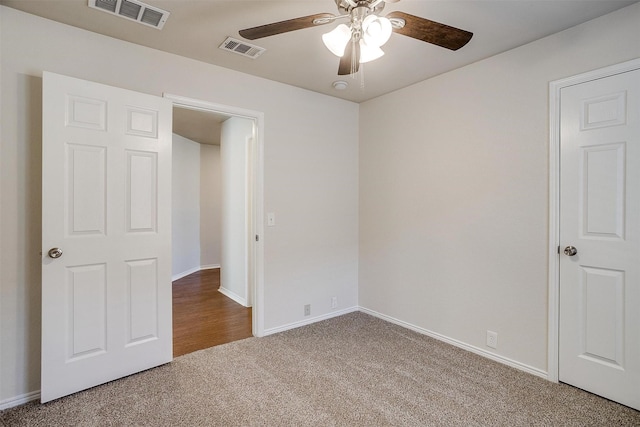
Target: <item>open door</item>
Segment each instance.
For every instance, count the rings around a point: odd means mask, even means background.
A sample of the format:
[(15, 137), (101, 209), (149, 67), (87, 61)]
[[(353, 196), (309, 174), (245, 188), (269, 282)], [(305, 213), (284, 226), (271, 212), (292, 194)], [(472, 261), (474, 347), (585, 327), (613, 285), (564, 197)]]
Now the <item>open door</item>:
[(172, 102), (166, 99), (45, 72), (43, 78), (42, 345), (41, 400), (45, 402), (168, 362), (172, 360), (171, 277), (171, 146)]

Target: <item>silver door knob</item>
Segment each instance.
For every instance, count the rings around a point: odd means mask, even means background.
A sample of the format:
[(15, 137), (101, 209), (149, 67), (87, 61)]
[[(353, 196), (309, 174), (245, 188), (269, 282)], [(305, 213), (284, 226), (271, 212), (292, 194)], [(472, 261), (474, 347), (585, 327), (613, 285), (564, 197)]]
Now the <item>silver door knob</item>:
[(58, 258), (62, 256), (63, 252), (60, 248), (53, 248), (48, 251), (48, 255), (49, 257), (54, 259)]
[(564, 250), (564, 254), (568, 256), (575, 256), (577, 253), (577, 249), (573, 246), (566, 246)]

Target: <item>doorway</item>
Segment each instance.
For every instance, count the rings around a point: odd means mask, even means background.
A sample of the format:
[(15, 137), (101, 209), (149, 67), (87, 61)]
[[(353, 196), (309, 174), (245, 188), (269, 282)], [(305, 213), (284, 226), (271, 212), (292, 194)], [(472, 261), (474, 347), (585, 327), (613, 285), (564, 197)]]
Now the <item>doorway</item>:
[[(175, 201), (174, 205), (174, 311), (183, 310), (183, 319), (191, 319), (181, 326), (174, 321), (174, 334), (177, 339), (183, 329), (194, 335), (198, 330), (206, 340), (213, 345), (262, 334), (262, 244), (261, 240), (262, 220), (262, 117), (261, 113), (165, 94), (173, 102), (174, 116), (174, 172), (182, 173), (174, 184)], [(194, 251), (185, 235), (190, 233), (195, 236), (198, 260), (196, 268), (184, 263), (187, 252)], [(183, 190), (190, 176), (201, 185), (196, 195), (189, 195), (189, 190)], [(200, 218), (189, 218), (189, 210), (199, 210)], [(183, 223), (187, 231), (175, 229), (176, 222)], [(189, 352), (175, 348), (175, 356)], [(203, 325), (193, 324), (199, 318), (203, 321)], [(202, 317), (198, 313), (198, 306), (203, 308)], [(196, 208), (188, 206), (195, 199)], [(198, 344), (188, 343), (197, 350)]]
[(640, 269), (637, 262), (640, 252), (640, 123), (640, 60), (636, 60), (551, 83), (550, 211), (549, 306), (549, 379), (567, 383), (634, 408), (640, 408), (640, 393), (637, 386), (640, 375), (640, 316), (635, 308), (640, 301)]

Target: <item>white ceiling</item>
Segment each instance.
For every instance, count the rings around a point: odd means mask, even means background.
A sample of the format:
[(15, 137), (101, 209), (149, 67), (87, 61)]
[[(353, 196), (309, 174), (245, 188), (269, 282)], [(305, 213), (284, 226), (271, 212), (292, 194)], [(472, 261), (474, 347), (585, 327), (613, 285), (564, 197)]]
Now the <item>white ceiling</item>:
[(177, 134), (183, 137), (198, 143), (212, 145), (220, 145), (221, 128), (222, 124), (229, 116), (213, 112), (174, 107), (173, 110), (173, 124), (172, 131)]
[(240, 38), (237, 30), (273, 22), (324, 12), (338, 14), (334, 0), (270, 0), (250, 1), (186, 0), (145, 0), (147, 4), (169, 11), (171, 15), (161, 31), (87, 7), (87, 0), (0, 0), (2, 4), (47, 18), (109, 36), (254, 75), (357, 102), (367, 100), (527, 43), (637, 2), (616, 0), (477, 0), (469, 1), (447, 0), (443, 1), (407, 0), (386, 4), (383, 15), (393, 10), (399, 10), (473, 32), (474, 36), (468, 45), (457, 51), (451, 51), (397, 34), (384, 46), (385, 56), (364, 66), (363, 71), (354, 77), (339, 78), (350, 83), (346, 91), (335, 91), (331, 83), (339, 79), (337, 75), (338, 61), (322, 44), (321, 35), (336, 27), (335, 23), (251, 41), (268, 50), (255, 61), (217, 48), (229, 36)]

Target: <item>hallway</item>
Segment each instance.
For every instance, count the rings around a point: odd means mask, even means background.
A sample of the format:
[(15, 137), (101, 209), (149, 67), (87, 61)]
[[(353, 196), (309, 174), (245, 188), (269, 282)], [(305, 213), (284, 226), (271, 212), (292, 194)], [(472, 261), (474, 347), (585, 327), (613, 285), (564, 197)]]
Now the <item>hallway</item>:
[(251, 308), (246, 308), (225, 296), (218, 291), (220, 284), (220, 269), (209, 269), (190, 274), (173, 282), (173, 356), (176, 357), (206, 348), (250, 337), (252, 336), (252, 327)]

